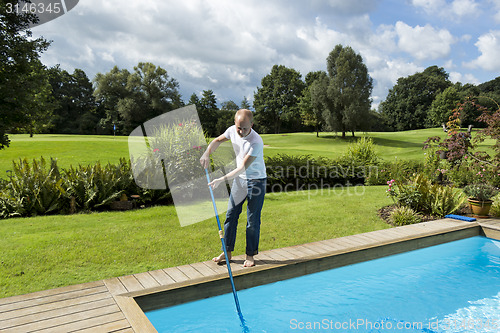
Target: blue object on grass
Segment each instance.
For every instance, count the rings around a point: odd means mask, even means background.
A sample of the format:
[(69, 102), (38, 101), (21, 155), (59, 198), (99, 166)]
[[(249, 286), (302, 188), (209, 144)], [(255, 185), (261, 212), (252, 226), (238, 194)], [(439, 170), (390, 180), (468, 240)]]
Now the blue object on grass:
[(476, 221), (476, 218), (469, 217), (458, 215), (450, 214), (445, 216), (446, 218), (450, 218), (454, 219), (461, 220), (469, 222)]

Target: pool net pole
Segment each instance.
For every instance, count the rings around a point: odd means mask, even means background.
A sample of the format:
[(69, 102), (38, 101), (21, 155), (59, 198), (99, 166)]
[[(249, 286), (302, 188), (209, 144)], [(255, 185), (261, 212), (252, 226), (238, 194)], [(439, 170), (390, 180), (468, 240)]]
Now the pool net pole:
[[(208, 185), (210, 193), (216, 218), (219, 230), (219, 234), (221, 241), (224, 254), (226, 260), (226, 264), (231, 284), (233, 294), (237, 311), (243, 327), (246, 328), (246, 326), (241, 310), (235, 287), (232, 273), (228, 257), (227, 252), (225, 241), (222, 230), (218, 212), (212, 188), (212, 187)], [(207, 179), (207, 183), (211, 182), (209, 174), (207, 169), (205, 168), (206, 177)]]

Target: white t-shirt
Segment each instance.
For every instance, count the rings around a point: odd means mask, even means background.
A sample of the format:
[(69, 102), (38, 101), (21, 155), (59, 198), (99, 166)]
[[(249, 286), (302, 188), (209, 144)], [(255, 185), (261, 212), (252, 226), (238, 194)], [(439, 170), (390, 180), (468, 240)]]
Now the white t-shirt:
[(235, 124), (225, 131), (224, 136), (231, 141), (236, 157), (237, 167), (243, 164), (243, 160), (246, 155), (255, 156), (256, 158), (246, 170), (246, 172), (238, 176), (244, 179), (259, 179), (266, 178), (266, 169), (263, 156), (263, 148), (264, 146), (263, 141), (259, 134), (252, 129), (250, 133), (245, 137), (243, 138), (238, 135)]

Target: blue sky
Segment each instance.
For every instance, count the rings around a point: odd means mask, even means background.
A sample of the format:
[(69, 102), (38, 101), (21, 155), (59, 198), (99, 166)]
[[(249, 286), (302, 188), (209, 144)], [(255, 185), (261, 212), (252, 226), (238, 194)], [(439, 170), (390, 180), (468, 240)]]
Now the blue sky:
[(433, 65), (441, 66), (449, 73), (451, 81), (478, 84), (500, 76), (500, 0), (286, 0), (126, 0), (80, 0), (79, 4), (64, 16), (34, 28), (33, 34), (54, 41), (41, 60), (48, 66), (60, 64), (62, 68), (72, 72), (74, 68), (83, 69), (92, 81), (96, 73), (108, 72), (114, 66), (131, 70), (141, 61), (148, 61), (164, 68), (178, 81), (183, 99), (187, 101), (192, 93), (198, 94), (207, 89), (213, 90), (219, 103), (233, 99), (238, 105), (245, 96), (251, 101), (263, 77), (269, 73), (273, 65), (278, 64), (299, 70), (304, 77), (310, 71), (325, 70), (328, 53), (338, 44), (348, 45), (361, 54), (374, 81), (373, 107), (377, 107), (397, 80)]

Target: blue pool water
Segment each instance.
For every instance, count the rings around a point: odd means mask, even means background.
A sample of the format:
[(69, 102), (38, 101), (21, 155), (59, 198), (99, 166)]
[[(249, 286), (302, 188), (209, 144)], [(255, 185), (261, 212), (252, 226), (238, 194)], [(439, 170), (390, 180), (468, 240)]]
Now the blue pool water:
[[(242, 311), (250, 332), (473, 332), (500, 332), (500, 242), (483, 237), (474, 237), (462, 240), (308, 275), (240, 291), (238, 293)], [(159, 332), (242, 332), (241, 324), (236, 312), (232, 293), (154, 311), (146, 312), (147, 316)]]

